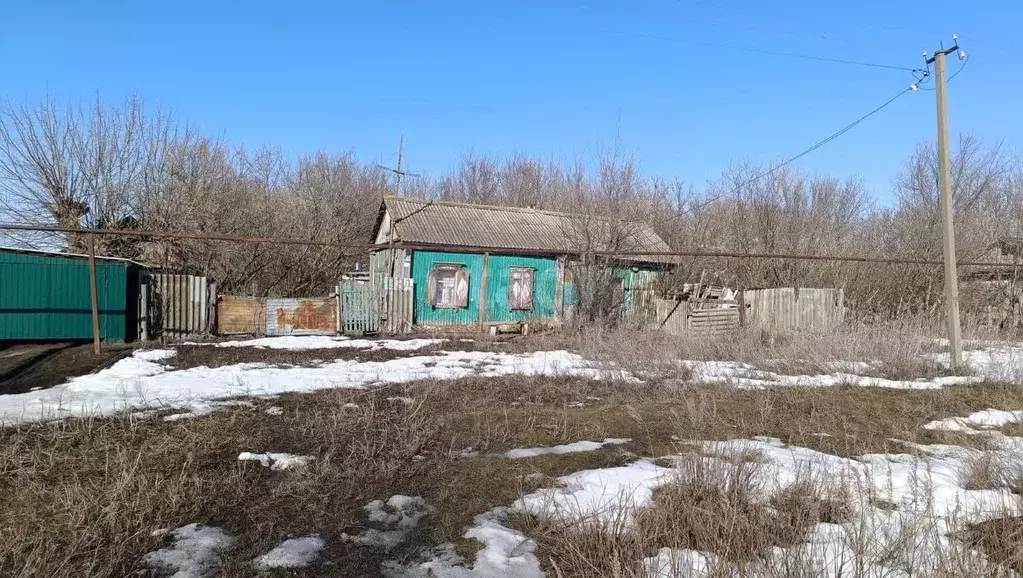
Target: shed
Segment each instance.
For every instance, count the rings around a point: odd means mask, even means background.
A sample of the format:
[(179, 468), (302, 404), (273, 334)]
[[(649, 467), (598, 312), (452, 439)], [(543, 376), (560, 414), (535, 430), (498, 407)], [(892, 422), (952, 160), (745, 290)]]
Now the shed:
[[(92, 324), (88, 257), (84, 255), (0, 247), (0, 340), (77, 340), (92, 338)], [(96, 256), (97, 291), (101, 338), (107, 341), (131, 341), (137, 338), (138, 328), (140, 265), (130, 260)]]
[(629, 255), (621, 260), (627, 265), (615, 271), (627, 298), (631, 290), (646, 285), (673, 262), (671, 258), (656, 254), (671, 250), (648, 224), (610, 218), (530, 209), (387, 196), (383, 200), (374, 231), (374, 242), (379, 248), (371, 255), (370, 276), (376, 286), (410, 279), (414, 294), (414, 323), (420, 325), (494, 323), (558, 319), (573, 302), (572, 267), (575, 259), (583, 253), (613, 250), (628, 253), (651, 251), (652, 255)]

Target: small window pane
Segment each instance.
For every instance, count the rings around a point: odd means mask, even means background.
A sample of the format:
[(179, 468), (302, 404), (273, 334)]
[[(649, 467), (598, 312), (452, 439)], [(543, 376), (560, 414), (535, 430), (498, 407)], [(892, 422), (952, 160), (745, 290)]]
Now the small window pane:
[(430, 273), (429, 284), (429, 296), (431, 305), (437, 308), (461, 308), (467, 306), (468, 296), (468, 272), (458, 265), (448, 264), (436, 264)]
[(533, 306), (533, 269), (525, 268), (512, 268), (510, 271), (509, 293), (508, 297), (510, 309), (515, 310), (531, 310)]

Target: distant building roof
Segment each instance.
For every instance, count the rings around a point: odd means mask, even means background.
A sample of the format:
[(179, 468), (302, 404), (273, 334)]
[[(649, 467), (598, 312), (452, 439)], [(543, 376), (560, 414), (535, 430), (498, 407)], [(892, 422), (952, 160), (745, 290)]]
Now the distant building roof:
[[(64, 252), (32, 249), (16, 247), (8, 247), (0, 246), (0, 252), (6, 252), (23, 254), (51, 256), (84, 259), (88, 259), (88, 255)], [(96, 255), (95, 260), (123, 262), (145, 267), (145, 265), (130, 259), (115, 257)]]
[[(670, 248), (647, 224), (609, 218), (522, 208), (493, 206), (389, 196), (384, 198), (375, 230), (375, 243), (383, 244), (389, 239), (396, 243), (548, 253), (578, 253), (586, 251), (617, 251), (633, 253), (647, 251), (655, 253), (670, 252)], [(633, 255), (622, 259), (633, 261), (668, 263), (677, 261), (673, 256)]]

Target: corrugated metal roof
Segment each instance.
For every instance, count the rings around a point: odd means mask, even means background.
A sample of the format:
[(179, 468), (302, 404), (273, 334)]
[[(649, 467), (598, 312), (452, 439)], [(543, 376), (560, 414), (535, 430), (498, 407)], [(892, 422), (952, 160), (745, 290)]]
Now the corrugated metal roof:
[[(84, 259), (88, 259), (88, 255), (56, 251), (52, 251), (4, 246), (0, 246), (0, 252), (7, 252), (32, 255), (38, 255)], [(144, 266), (144, 264), (128, 259), (124, 258), (96, 255), (95, 260), (100, 261), (121, 262)]]
[[(384, 206), (391, 218), (398, 242), (458, 247), (478, 247), (509, 250), (574, 253), (587, 251), (670, 252), (668, 245), (645, 223), (531, 209), (477, 205), (444, 201), (432, 201), (400, 197), (384, 197)], [(675, 261), (672, 257), (657, 256), (633, 257), (628, 260), (665, 263)]]

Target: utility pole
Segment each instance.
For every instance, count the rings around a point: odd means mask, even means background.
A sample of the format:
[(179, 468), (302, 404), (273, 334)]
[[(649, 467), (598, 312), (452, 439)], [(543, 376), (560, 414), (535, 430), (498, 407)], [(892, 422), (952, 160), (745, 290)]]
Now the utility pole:
[(100, 335), (100, 324), (98, 304), (97, 275), (96, 271), (95, 246), (95, 234), (89, 232), (87, 237), (88, 249), (88, 271), (90, 290), (90, 298), (93, 344), (93, 353), (97, 356), (101, 354)]
[(958, 53), (960, 59), (964, 59), (966, 54), (959, 49), (956, 35), (952, 35), (956, 45), (949, 49), (940, 49), (925, 62), (935, 64), (935, 84), (937, 119), (937, 142), (940, 207), (942, 226), (945, 289), (949, 345), (950, 369), (956, 372), (962, 363), (962, 349), (959, 310), (958, 282), (954, 230), (954, 209), (951, 187), (951, 169), (949, 145), (948, 114), (946, 92), (946, 55), (954, 53)]

